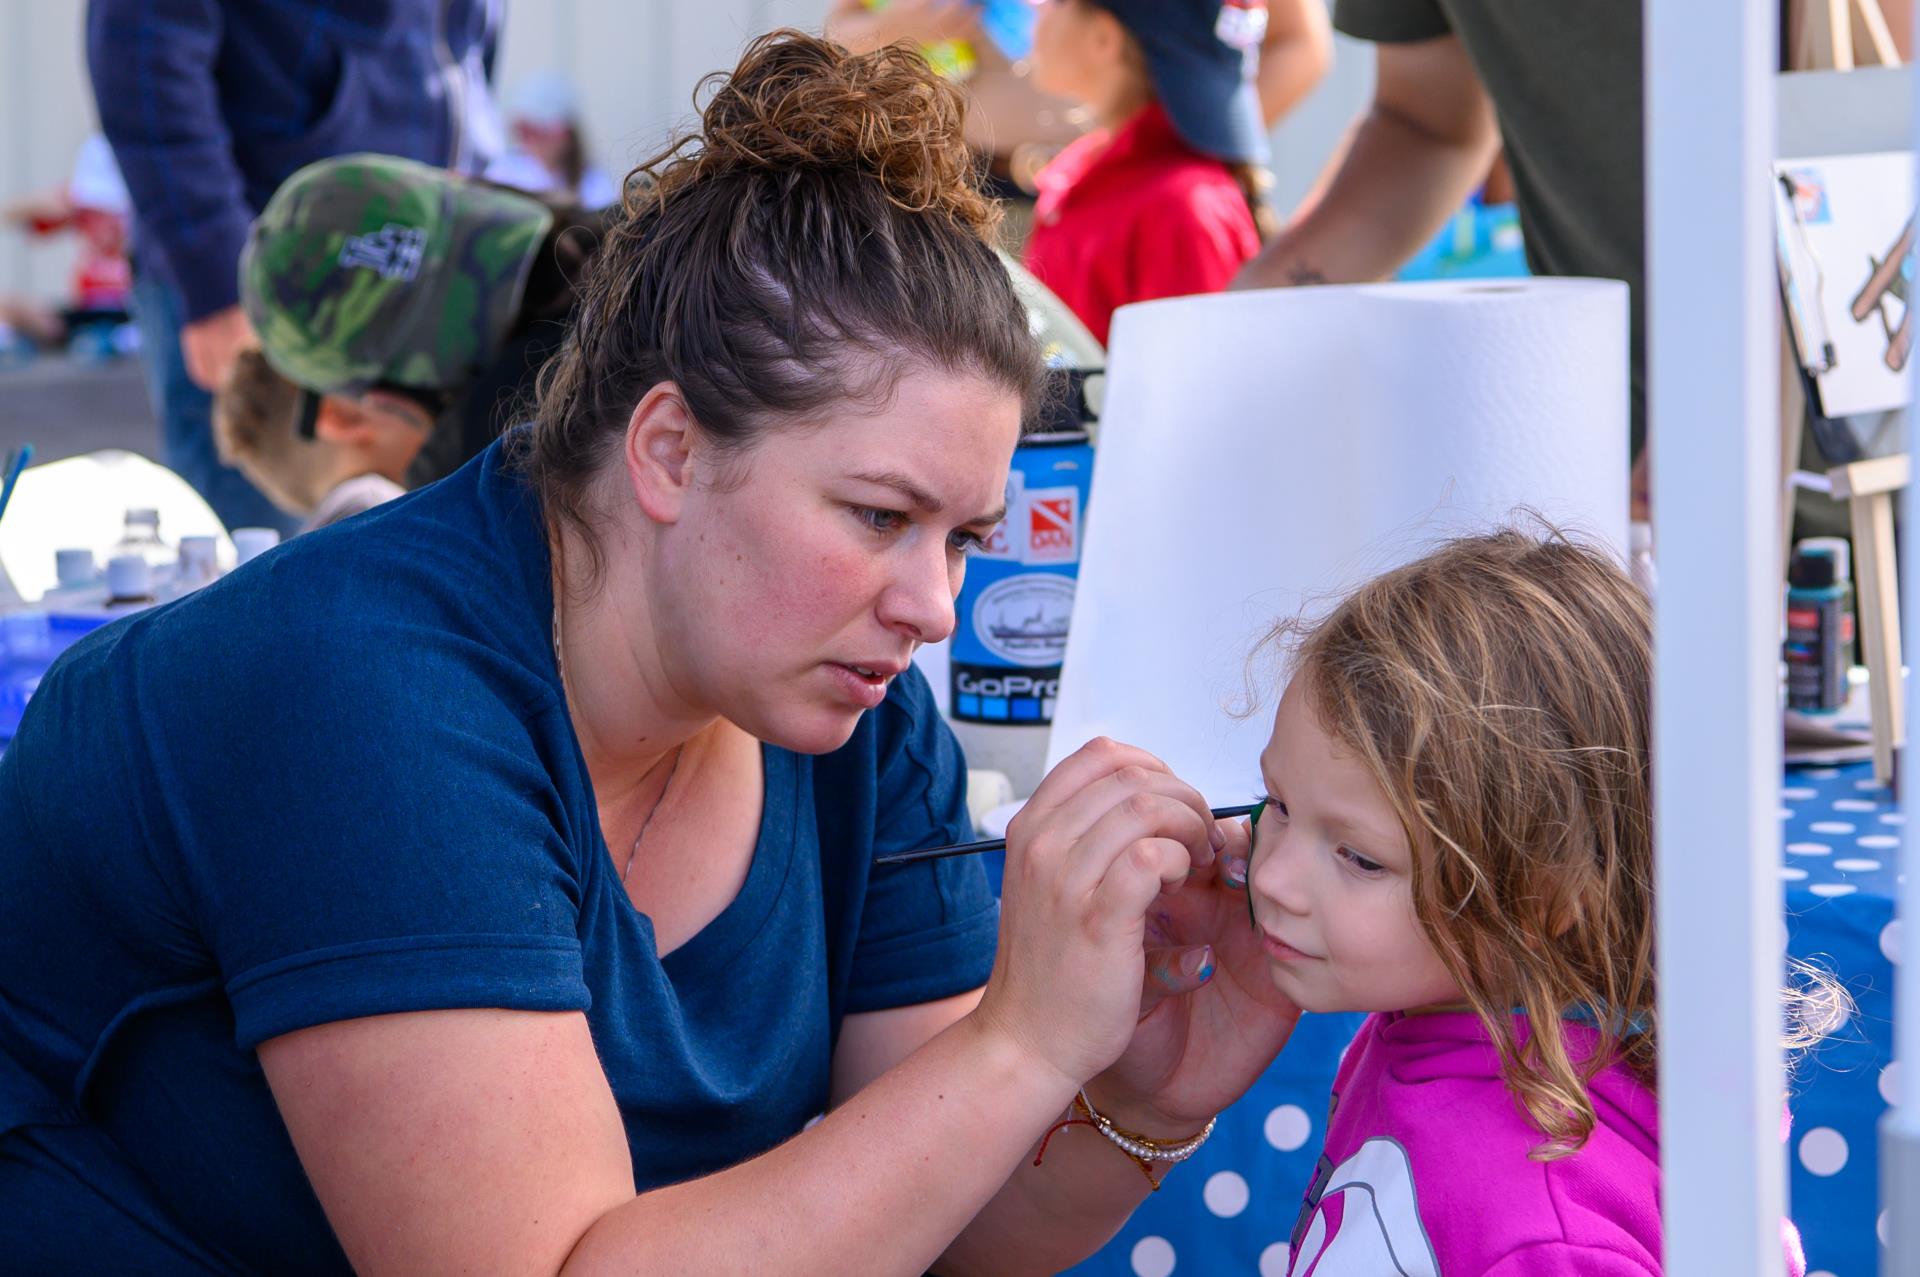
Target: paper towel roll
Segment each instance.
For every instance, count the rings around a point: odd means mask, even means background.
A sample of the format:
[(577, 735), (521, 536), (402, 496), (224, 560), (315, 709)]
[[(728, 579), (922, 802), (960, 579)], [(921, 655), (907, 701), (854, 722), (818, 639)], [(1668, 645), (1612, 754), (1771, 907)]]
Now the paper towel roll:
[(1083, 555), (1049, 753), (1050, 767), (1094, 735), (1109, 735), (1150, 749), (1219, 805), (1252, 793), (1278, 690), (1269, 661), (1260, 710), (1238, 721), (1227, 710), (1244, 697), (1255, 646), (1276, 619), (1324, 610), (1359, 582), (1417, 556), (1440, 539), (1500, 523), (1523, 506), (1625, 557), (1628, 514), (1628, 291), (1616, 281), (1548, 279), (1287, 289), (1180, 299), (1124, 307), (1116, 314), (1103, 430), (1097, 451)]

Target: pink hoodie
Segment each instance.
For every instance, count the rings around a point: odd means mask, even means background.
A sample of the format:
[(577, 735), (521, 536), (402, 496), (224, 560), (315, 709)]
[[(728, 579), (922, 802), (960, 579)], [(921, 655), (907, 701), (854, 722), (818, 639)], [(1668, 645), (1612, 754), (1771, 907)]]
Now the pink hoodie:
[[(1504, 1085), (1496, 1051), (1476, 1017), (1465, 1013), (1414, 1015), (1370, 1015), (1348, 1049), (1336, 1079), (1325, 1148), (1293, 1234), (1290, 1277), (1654, 1277), (1662, 1273), (1657, 1100), (1617, 1063), (1595, 1076), (1590, 1092), (1598, 1120), (1580, 1153), (1547, 1163), (1528, 1159), (1529, 1151), (1544, 1142)], [(1796, 1230), (1782, 1221), (1789, 1277), (1804, 1277), (1805, 1267)], [(1594, 1043), (1593, 1029), (1569, 1023), (1569, 1046), (1576, 1059)]]

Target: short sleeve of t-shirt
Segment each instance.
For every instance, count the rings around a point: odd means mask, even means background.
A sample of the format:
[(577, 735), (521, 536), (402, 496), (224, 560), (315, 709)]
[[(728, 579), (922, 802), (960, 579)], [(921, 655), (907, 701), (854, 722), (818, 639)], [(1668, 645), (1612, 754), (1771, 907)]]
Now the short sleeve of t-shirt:
[[(83, 786), (61, 793), (63, 773), (131, 788), (140, 828), (120, 835), (119, 846), (144, 844), (195, 947), (202, 946), (232, 1005), (239, 1048), (314, 1024), (375, 1014), (461, 1007), (578, 1011), (589, 1004), (576, 931), (580, 875), (563, 832), (569, 815), (551, 777), (562, 769), (541, 729), (552, 696), (509, 663), (420, 614), (343, 597), (328, 627), (300, 627), (242, 617), (216, 631), (200, 626), (202, 609), (166, 609), (136, 620), (48, 680), (44, 722), (91, 714), (112, 697), (111, 685), (179, 671), (186, 650), (210, 676), (172, 679), (164, 694), (119, 696), (130, 709), (90, 767), (35, 766), (39, 807), (51, 827), (87, 801)], [(291, 545), (284, 563), (265, 564), (242, 607), (271, 609), (287, 599), (258, 579), (279, 567), (299, 590), (316, 588)], [(23, 730), (20, 743), (32, 763), (40, 734)], [(273, 642), (245, 641), (264, 629)]]
[[(963, 993), (984, 985), (991, 970), (997, 940), (998, 908), (978, 857), (968, 856), (872, 870), (855, 945), (846, 1008), (849, 1014), (913, 1005)], [(908, 669), (876, 715), (877, 788), (872, 855), (964, 842), (973, 835), (965, 797), (965, 761), (951, 730), (936, 711), (928, 685), (917, 669)]]
[(1450, 23), (1436, 0), (1335, 0), (1334, 23), (1337, 30), (1348, 36), (1377, 43), (1408, 43), (1437, 38), (1451, 33)]

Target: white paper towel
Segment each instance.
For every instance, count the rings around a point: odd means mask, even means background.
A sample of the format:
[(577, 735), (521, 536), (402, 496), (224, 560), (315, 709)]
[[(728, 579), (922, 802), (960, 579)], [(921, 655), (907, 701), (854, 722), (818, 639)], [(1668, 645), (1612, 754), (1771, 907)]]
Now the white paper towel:
[(1118, 310), (1081, 567), (1049, 755), (1049, 767), (1096, 734), (1116, 737), (1152, 750), (1218, 805), (1250, 795), (1278, 692), (1269, 661), (1260, 710), (1238, 722), (1226, 711), (1244, 696), (1254, 646), (1277, 619), (1324, 610), (1359, 582), (1417, 556), (1443, 537), (1488, 528), (1528, 506), (1570, 531), (1625, 554), (1628, 516), (1628, 291), (1612, 281), (1544, 279), (1267, 290), (1138, 304)]

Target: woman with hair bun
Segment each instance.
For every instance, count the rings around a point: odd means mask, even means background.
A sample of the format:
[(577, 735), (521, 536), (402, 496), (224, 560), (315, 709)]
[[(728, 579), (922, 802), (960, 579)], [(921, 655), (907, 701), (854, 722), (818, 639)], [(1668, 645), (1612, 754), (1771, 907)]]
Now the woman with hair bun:
[(705, 107), (702, 132), (651, 163), (592, 266), (569, 342), (543, 379), (536, 420), (445, 480), (263, 556), (214, 586), (98, 631), (49, 672), (0, 767), (0, 1232), (23, 1272), (1013, 1274), (1059, 1270), (1096, 1249), (1272, 1059), (1298, 1015), (1264, 979), (1241, 898), (1218, 885), (1215, 863), (1245, 861), (1245, 830), (1215, 825), (1200, 796), (1142, 751), (1098, 741), (1056, 768), (1012, 829), (1003, 906), (966, 859), (878, 868), (876, 856), (965, 837), (964, 764), (909, 656), (949, 632), (966, 553), (1000, 522), (1010, 456), (1043, 371), (1022, 310), (988, 242), (994, 214), (968, 181), (957, 92), (900, 48), (860, 56), (791, 31), (759, 39)]

